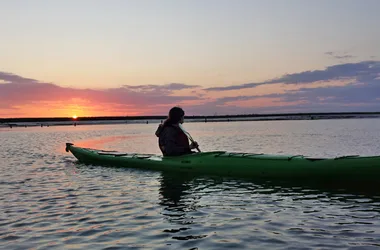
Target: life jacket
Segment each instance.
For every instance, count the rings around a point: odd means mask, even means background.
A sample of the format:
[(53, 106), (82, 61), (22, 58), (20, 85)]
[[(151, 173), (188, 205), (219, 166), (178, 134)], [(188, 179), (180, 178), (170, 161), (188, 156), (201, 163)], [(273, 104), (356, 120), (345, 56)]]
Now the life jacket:
[[(191, 152), (188, 138), (184, 132), (178, 127), (180, 126), (172, 125), (166, 125), (160, 124), (155, 133), (155, 134), (159, 139), (161, 135), (162, 137), (163, 132), (166, 128), (171, 129), (173, 129), (174, 128), (177, 134), (176, 135), (177, 141), (180, 146), (188, 149), (187, 151)], [(164, 156), (165, 154), (166, 156), (165, 150), (165, 146), (163, 145), (162, 144), (160, 139), (159, 141), (159, 147)]]

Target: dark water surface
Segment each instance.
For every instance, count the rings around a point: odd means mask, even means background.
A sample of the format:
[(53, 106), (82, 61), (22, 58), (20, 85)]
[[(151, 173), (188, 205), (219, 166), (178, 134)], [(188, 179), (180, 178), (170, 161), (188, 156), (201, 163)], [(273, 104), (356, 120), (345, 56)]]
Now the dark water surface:
[[(78, 163), (72, 155), (65, 152), (64, 148), (66, 141), (87, 147), (143, 153), (159, 153), (154, 135), (157, 124), (130, 124), (126, 125), (99, 125), (68, 127), (0, 128), (0, 249), (371, 249), (380, 248), (380, 192), (360, 193), (347, 190), (329, 190), (264, 181), (260, 182), (240, 179), (168, 174), (159, 172), (82, 165)], [(185, 124), (187, 129), (200, 144), (203, 151), (223, 150), (258, 153), (289, 154), (300, 154), (319, 157), (331, 157), (354, 154), (367, 155), (380, 155), (380, 119), (345, 120), (212, 123)]]

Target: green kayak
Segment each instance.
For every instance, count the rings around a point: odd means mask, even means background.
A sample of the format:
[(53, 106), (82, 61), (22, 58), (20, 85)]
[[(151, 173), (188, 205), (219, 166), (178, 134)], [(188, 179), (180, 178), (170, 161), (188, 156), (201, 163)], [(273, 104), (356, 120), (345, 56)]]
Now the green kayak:
[(244, 153), (235, 153), (223, 151), (217, 151), (197, 153), (181, 156), (169, 157), (165, 157), (158, 155), (123, 153), (85, 148), (78, 147), (71, 143), (66, 143), (66, 151), (72, 153), (80, 162), (88, 164), (114, 166), (163, 171), (170, 171), (228, 176), (257, 177), (268, 179), (307, 180), (338, 181), (354, 181), (380, 183), (380, 156), (348, 156), (333, 158), (311, 158), (300, 155), (291, 155), (293, 156)]

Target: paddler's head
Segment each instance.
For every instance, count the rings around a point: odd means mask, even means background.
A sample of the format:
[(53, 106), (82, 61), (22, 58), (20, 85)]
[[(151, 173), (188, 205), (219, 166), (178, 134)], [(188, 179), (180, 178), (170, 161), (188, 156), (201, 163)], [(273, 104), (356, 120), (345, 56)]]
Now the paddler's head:
[(181, 125), (184, 121), (184, 117), (185, 113), (183, 109), (179, 107), (174, 107), (170, 109), (169, 114), (169, 119), (172, 124), (176, 124), (181, 123)]

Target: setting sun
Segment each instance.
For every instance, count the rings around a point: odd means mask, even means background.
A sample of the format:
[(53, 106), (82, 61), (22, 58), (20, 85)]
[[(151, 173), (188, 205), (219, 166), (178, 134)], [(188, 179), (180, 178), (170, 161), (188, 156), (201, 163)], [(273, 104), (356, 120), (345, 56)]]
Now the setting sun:
[(73, 119), (77, 119), (77, 115), (73, 115), (72, 117)]

